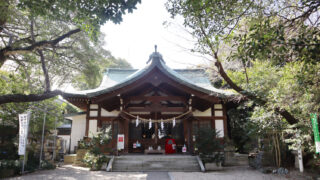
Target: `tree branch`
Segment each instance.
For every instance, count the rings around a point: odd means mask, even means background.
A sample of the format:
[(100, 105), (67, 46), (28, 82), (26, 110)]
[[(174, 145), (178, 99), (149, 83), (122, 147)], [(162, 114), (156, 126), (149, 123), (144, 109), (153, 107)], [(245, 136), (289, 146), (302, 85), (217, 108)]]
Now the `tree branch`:
[(59, 90), (55, 90), (53, 91), (49, 91), (42, 94), (31, 94), (27, 95), (23, 94), (17, 94), (1, 95), (0, 98), (0, 104), (2, 104), (14, 102), (16, 103), (21, 102), (32, 102), (45, 100), (56, 96), (59, 95), (64, 95), (65, 93)]
[(15, 47), (8, 46), (0, 50), (0, 67), (2, 66), (8, 57), (8, 56), (17, 54), (21, 54), (30, 52), (36, 50), (41, 49), (44, 47), (49, 46), (53, 46), (55, 45), (64, 39), (72, 35), (81, 31), (80, 27), (76, 29), (72, 30), (52, 40), (45, 40), (33, 43), (32, 45), (24, 47), (19, 47), (13, 48)]

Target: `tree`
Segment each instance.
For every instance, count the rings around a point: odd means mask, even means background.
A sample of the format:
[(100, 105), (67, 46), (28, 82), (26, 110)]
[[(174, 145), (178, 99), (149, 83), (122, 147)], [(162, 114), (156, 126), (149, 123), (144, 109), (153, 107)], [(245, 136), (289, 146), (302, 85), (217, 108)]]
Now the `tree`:
[[(296, 149), (303, 145), (305, 152), (314, 152), (315, 148), (311, 132), (310, 113), (319, 112), (320, 97), (319, 84), (320, 64), (319, 60), (320, 50), (320, 41), (319, 14), (320, 0), (296, 1), (287, 0), (275, 1), (271, 0), (265, 1), (230, 1), (218, 0), (212, 1), (170, 0), (166, 7), (173, 16), (180, 15), (184, 17), (184, 24), (198, 42), (193, 51), (210, 56), (215, 68), (209, 67), (223, 78), (224, 83), (240, 94), (242, 99), (247, 100), (246, 106), (253, 109), (245, 126), (249, 127), (250, 132), (255, 131), (257, 137), (267, 137), (271, 139), (277, 166), (282, 164), (283, 154), (282, 143), (287, 143), (291, 149)], [(225, 63), (231, 62), (243, 65), (232, 69), (226, 69)]]
[[(122, 20), (122, 15), (133, 10), (140, 0), (131, 0), (127, 1), (123, 0), (94, 1), (37, 1), (25, 0), (21, 1), (9, 0), (0, 0), (0, 9), (4, 11), (6, 16), (1, 16), (0, 23), (0, 60), (0, 68), (7, 60), (14, 61), (14, 63), (9, 62), (10, 65), (21, 66), (25, 67), (28, 77), (36, 74), (44, 81), (42, 86), (44, 90), (36, 92), (30, 92), (26, 94), (6, 94), (0, 96), (0, 104), (11, 102), (23, 102), (38, 101), (65, 94), (59, 90), (51, 90), (51, 81), (56, 81), (58, 85), (64, 82), (66, 77), (75, 76), (70, 69), (83, 70), (82, 64), (86, 61), (80, 53), (77, 53), (80, 38), (87, 37), (82, 43), (83, 50), (87, 46), (93, 47), (99, 36), (99, 28), (105, 22), (110, 20), (119, 24)], [(40, 75), (36, 68), (42, 69), (43, 77), (39, 76)]]
[[(234, 82), (227, 73), (224, 68), (222, 62), (225, 60), (243, 62), (244, 72), (247, 76), (246, 69), (254, 61), (262, 58), (266, 61), (278, 61), (278, 63), (285, 63), (288, 61), (296, 61), (313, 62), (317, 61), (319, 54), (319, 34), (318, 22), (319, 18), (310, 16), (315, 16), (320, 2), (315, 0), (311, 1), (299, 1), (299, 2), (287, 0), (281, 1), (250, 1), (246, 0), (238, 1), (230, 1), (218, 0), (214, 1), (170, 0), (167, 4), (167, 9), (173, 16), (180, 15), (184, 16), (184, 25), (191, 30), (192, 34), (197, 41), (194, 51), (211, 56), (216, 70), (228, 85), (244, 97), (252, 100), (259, 105), (264, 106), (268, 104), (268, 99), (246, 88), (246, 84), (241, 85)], [(273, 111), (282, 115), (290, 124), (296, 124), (299, 120), (291, 114), (293, 113), (284, 108), (283, 106), (273, 106)], [(219, 53), (224, 45), (231, 49), (230, 55), (225, 57)], [(284, 52), (293, 52), (286, 56)], [(287, 5), (292, 3), (292, 6)]]

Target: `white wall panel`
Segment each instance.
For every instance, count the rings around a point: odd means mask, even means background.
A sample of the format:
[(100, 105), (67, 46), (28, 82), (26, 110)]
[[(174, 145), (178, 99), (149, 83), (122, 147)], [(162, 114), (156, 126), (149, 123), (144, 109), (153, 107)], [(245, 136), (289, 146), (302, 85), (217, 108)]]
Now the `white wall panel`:
[(214, 115), (219, 117), (223, 116), (223, 111), (221, 110), (215, 110), (215, 111)]
[(220, 138), (224, 137), (224, 127), (223, 120), (215, 120), (215, 129), (217, 133), (217, 137), (221, 137)]
[(208, 109), (202, 112), (198, 110), (195, 110), (193, 113), (194, 116), (211, 116), (211, 108), (208, 108)]
[(223, 108), (222, 104), (214, 104), (214, 109), (222, 109)]
[(90, 111), (90, 117), (97, 117), (98, 115), (98, 111)]
[(97, 132), (97, 120), (89, 120), (89, 130), (88, 137), (90, 137), (94, 136)]
[(113, 110), (115, 111), (108, 111), (103, 108), (101, 108), (101, 116), (104, 117), (113, 117), (118, 116), (119, 112), (120, 111)]
[(98, 104), (90, 104), (90, 109), (98, 109)]
[(82, 139), (85, 135), (86, 125), (86, 115), (84, 114), (85, 115), (80, 115), (71, 117), (70, 119), (72, 119), (71, 137), (71, 152), (74, 152), (74, 146), (77, 146), (77, 142)]

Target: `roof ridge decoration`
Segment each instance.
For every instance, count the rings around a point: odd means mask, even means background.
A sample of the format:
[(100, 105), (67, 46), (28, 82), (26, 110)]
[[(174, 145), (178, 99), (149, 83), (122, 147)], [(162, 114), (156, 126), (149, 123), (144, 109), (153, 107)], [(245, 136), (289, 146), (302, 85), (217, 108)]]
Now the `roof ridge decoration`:
[(155, 61), (160, 61), (158, 62), (162, 61), (165, 65), (165, 62), (162, 57), (162, 55), (158, 52), (157, 51), (157, 45), (155, 45), (155, 52), (152, 53), (149, 57), (148, 61), (146, 63), (147, 65), (150, 61), (154, 62)]

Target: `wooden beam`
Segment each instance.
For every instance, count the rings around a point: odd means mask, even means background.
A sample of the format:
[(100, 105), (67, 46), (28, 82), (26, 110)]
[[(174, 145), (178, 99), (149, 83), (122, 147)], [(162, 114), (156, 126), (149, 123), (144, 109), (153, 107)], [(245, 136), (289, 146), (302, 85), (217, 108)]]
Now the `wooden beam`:
[(187, 109), (184, 107), (160, 107), (156, 108), (152, 107), (128, 107), (126, 110), (130, 112), (185, 112)]
[(181, 101), (185, 102), (186, 100), (186, 98), (181, 96), (132, 96), (134, 97), (130, 97), (125, 100), (128, 101), (139, 101), (143, 100), (155, 102), (166, 101)]

